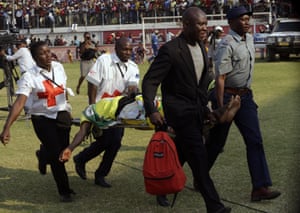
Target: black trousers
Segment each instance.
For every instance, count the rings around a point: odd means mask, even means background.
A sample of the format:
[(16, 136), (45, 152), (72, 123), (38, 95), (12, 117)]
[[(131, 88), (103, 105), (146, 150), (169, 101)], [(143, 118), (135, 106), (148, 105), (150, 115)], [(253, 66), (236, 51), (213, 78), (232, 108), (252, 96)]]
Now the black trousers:
[(203, 141), (201, 129), (202, 124), (199, 119), (199, 121), (191, 120), (190, 125), (186, 126), (179, 129), (175, 129), (176, 134), (175, 141), (178, 153), (179, 159), (182, 165), (187, 162), (192, 171), (193, 177), (199, 187), (200, 192), (204, 199), (208, 213), (216, 211), (224, 207), (220, 200), (219, 196), (216, 190), (213, 182), (209, 174), (208, 165), (208, 158), (206, 149)]
[(47, 118), (43, 116), (35, 116), (33, 114), (31, 119), (34, 129), (37, 136), (42, 143), (40, 151), (40, 158), (41, 162), (45, 163), (50, 164), (52, 173), (54, 178), (60, 195), (70, 194), (70, 190), (68, 178), (64, 163), (59, 161), (59, 156), (62, 150), (64, 150), (69, 144), (70, 128), (59, 128), (56, 124), (56, 120)]
[(76, 157), (77, 162), (85, 163), (99, 155), (104, 151), (104, 154), (102, 160), (99, 165), (96, 171), (95, 172), (95, 178), (99, 177), (103, 177), (107, 176), (111, 169), (114, 160), (117, 154), (117, 153), (121, 146), (121, 141), (124, 134), (124, 128), (109, 128), (111, 129), (107, 129), (103, 130), (103, 134), (100, 137), (96, 138), (96, 141), (79, 153)]

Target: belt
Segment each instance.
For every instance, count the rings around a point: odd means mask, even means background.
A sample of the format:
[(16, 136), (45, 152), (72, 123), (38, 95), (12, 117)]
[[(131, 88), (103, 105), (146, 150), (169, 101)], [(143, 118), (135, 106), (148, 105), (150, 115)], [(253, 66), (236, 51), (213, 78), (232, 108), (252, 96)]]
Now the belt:
[(235, 95), (240, 95), (238, 96), (244, 95), (251, 91), (249, 88), (239, 88), (225, 87), (225, 90), (223, 90), (227, 93), (229, 93)]
[(36, 119), (47, 118), (43, 115), (35, 115), (31, 114), (31, 118), (34, 119)]

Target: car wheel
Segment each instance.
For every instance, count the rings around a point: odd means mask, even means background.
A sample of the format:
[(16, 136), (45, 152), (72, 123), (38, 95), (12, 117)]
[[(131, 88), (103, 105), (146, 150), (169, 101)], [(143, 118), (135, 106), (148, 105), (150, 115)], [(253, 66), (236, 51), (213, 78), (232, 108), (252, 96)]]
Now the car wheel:
[(266, 54), (268, 62), (269, 61), (274, 61), (275, 59), (275, 54), (274, 50), (271, 49), (267, 47)]
[(289, 53), (281, 53), (280, 56), (280, 60), (288, 60), (289, 58)]

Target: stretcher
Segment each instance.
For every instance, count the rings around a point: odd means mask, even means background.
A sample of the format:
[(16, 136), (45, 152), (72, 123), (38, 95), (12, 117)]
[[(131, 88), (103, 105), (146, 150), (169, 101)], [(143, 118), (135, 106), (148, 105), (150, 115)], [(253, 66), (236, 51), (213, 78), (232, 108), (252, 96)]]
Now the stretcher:
[[(146, 116), (145, 110), (143, 106), (143, 100), (141, 95), (137, 95), (133, 97), (123, 96), (111, 97), (102, 99), (95, 104), (90, 105), (83, 110), (81, 118), (73, 118), (72, 124), (79, 127), (82, 122), (89, 122), (101, 129), (105, 129), (115, 127), (119, 127), (134, 128), (144, 130), (153, 130), (154, 127)], [(162, 109), (161, 105), (160, 98), (156, 98), (154, 103), (158, 110), (162, 113)]]
[[(102, 125), (101, 129), (105, 129), (115, 127), (133, 128), (141, 130), (152, 130), (155, 128), (152, 125), (140, 123), (141, 124), (135, 124), (136, 121), (134, 120), (120, 120), (118, 121), (117, 121), (112, 125), (107, 126), (103, 127)], [(80, 127), (81, 119), (79, 118), (73, 118), (72, 121), (72, 125)]]
[[(101, 129), (105, 129), (113, 127), (121, 127), (134, 128), (144, 130), (150, 129), (152, 130), (156, 128), (152, 125), (148, 117), (146, 117), (146, 113), (144, 108), (142, 96), (141, 95), (137, 95), (132, 97), (126, 96), (121, 96), (106, 98), (102, 99), (95, 104), (90, 105), (84, 110), (80, 119), (78, 118), (73, 119), (72, 124), (78, 126), (83, 122), (89, 122)], [(231, 97), (231, 101), (222, 107), (212, 111), (207, 111), (207, 113), (204, 122), (205, 127), (210, 128), (217, 123), (231, 122), (236, 113), (240, 107), (240, 96)], [(164, 116), (160, 97), (156, 97), (154, 101), (154, 105), (159, 112)]]

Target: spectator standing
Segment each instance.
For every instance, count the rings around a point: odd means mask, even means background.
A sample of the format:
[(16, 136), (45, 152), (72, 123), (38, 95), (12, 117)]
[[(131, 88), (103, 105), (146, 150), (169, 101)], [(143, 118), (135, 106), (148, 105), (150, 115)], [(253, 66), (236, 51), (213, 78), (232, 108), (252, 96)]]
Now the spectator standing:
[[(255, 56), (255, 49), (252, 35), (248, 33), (250, 26), (250, 16), (253, 14), (247, 10), (242, 6), (238, 7), (234, 7), (227, 12), (227, 17), (230, 28), (229, 34), (225, 36), (220, 43), (216, 53), (215, 67), (216, 75), (216, 86), (212, 100), (212, 105), (214, 109), (221, 107), (229, 101), (232, 95), (237, 95), (241, 96), (241, 106), (237, 113), (233, 119), (243, 137), (246, 146), (248, 166), (252, 182), (252, 186), (251, 201), (257, 201), (268, 199), (274, 199), (280, 195), (280, 191), (273, 191), (269, 188), (272, 184), (262, 141), (262, 137), (259, 125), (259, 121), (257, 111), (257, 106), (253, 98), (251, 87)], [(208, 166), (211, 168), (221, 150), (225, 144), (232, 122), (228, 123), (220, 124), (211, 129), (210, 134), (210, 140), (207, 146), (209, 162)]]
[[(199, 190), (204, 199), (208, 213), (229, 213), (231, 209), (223, 205), (215, 188), (212, 180), (209, 175), (207, 154), (203, 140), (202, 130), (207, 108), (207, 90), (210, 79), (206, 51), (202, 42), (203, 38), (207, 36), (207, 20), (206, 15), (203, 11), (196, 7), (191, 7), (185, 11), (182, 17), (183, 30), (179, 36), (163, 45), (160, 49), (158, 55), (154, 60), (144, 78), (142, 84), (142, 91), (145, 110), (150, 119), (151, 123), (158, 127), (162, 126), (166, 122), (176, 133), (175, 141), (179, 157), (182, 164), (187, 161), (192, 171), (194, 180), (200, 186)], [(153, 105), (156, 92), (159, 86), (161, 86), (162, 100), (162, 104), (164, 111), (164, 118)], [(162, 206), (168, 206), (169, 204), (165, 196), (157, 196), (158, 203)]]
[(46, 27), (50, 27), (51, 30), (49, 31), (52, 32), (54, 31), (55, 19), (54, 15), (52, 10), (51, 9), (48, 13), (48, 17), (46, 17), (46, 23), (47, 21)]
[(166, 37), (166, 42), (167, 42), (173, 39), (175, 36), (171, 31), (167, 30)]
[[(104, 54), (99, 57), (91, 69), (87, 76), (89, 92), (89, 104), (93, 104), (106, 97), (113, 97), (118, 96), (125, 92), (129, 86), (137, 88), (139, 81), (139, 70), (137, 65), (132, 61), (130, 59), (132, 51), (132, 47), (127, 37), (122, 37), (116, 41), (115, 48), (115, 53), (109, 54)], [(104, 187), (111, 187), (111, 184), (107, 183), (105, 179), (111, 169), (114, 160), (121, 146), (121, 142), (124, 132), (124, 128), (117, 127), (103, 130), (101, 135), (94, 138), (97, 140), (74, 157), (75, 166), (77, 174), (83, 179), (87, 179), (86, 175), (85, 164), (92, 159), (104, 151), (102, 161), (95, 172), (95, 184)]]
[(139, 42), (138, 47), (136, 49), (136, 61), (139, 65), (140, 64), (144, 62), (145, 51), (146, 52), (145, 48), (143, 47), (143, 43), (141, 42)]
[(151, 42), (153, 53), (154, 56), (156, 57), (158, 53), (159, 45), (159, 32), (160, 31), (156, 30), (152, 33), (151, 38)]
[(30, 26), (31, 28), (35, 28), (36, 26), (37, 21), (36, 20), (36, 10), (34, 6), (35, 5), (30, 5), (29, 11), (31, 12), (29, 12), (30, 16)]
[(34, 43), (31, 47), (31, 53), (36, 63), (32, 70), (23, 74), (18, 82), (18, 90), (16, 91), (17, 97), (10, 111), (0, 136), (0, 140), (4, 145), (8, 143), (10, 138), (10, 129), (14, 122), (17, 118), (25, 104), (27, 98), (32, 97), (33, 104), (32, 104), (30, 109), (31, 113), (31, 119), (34, 129), (36, 135), (42, 143), (41, 149), (36, 153), (39, 158), (39, 169), (41, 174), (46, 174), (46, 164), (49, 163), (53, 174), (60, 197), (60, 201), (64, 202), (68, 202), (72, 201), (71, 194), (74, 194), (74, 190), (70, 189), (68, 177), (64, 163), (59, 161), (59, 155), (61, 151), (69, 145), (70, 131), (70, 127), (64, 127), (58, 126), (58, 120), (56, 119), (59, 112), (63, 111), (67, 111), (66, 86), (66, 82), (67, 78), (63, 66), (59, 63), (51, 61), (51, 53), (49, 48), (44, 41)]
[(209, 67), (212, 68), (213, 73), (214, 71), (213, 63), (215, 54), (217, 47), (220, 42), (222, 38), (222, 36), (224, 32), (223, 28), (220, 26), (216, 26), (212, 32), (211, 33), (208, 39), (209, 44), (208, 47), (208, 51)]
[(67, 45), (67, 42), (64, 37), (62, 33), (60, 36), (60, 40), (59, 38), (60, 42), (60, 46), (64, 46)]
[(17, 28), (22, 29), (23, 29), (23, 11), (21, 6), (19, 5), (18, 5), (15, 13), (16, 25)]
[(58, 35), (56, 35), (54, 41), (54, 46), (59, 46), (61, 42), (60, 43), (60, 39)]
[(151, 42), (152, 52), (153, 50), (152, 55), (148, 60), (150, 62), (157, 56), (159, 47), (159, 32), (160, 31), (156, 30), (151, 34)]
[(82, 2), (80, 6), (81, 6), (80, 9), (81, 19), (81, 23), (85, 26), (87, 26), (89, 24), (88, 19), (88, 13), (89, 11), (88, 7), (87, 2), (83, 1), (85, 2)]
[(176, 10), (177, 4), (176, 0), (171, 0), (170, 6), (170, 10), (172, 14), (170, 15), (175, 16), (177, 15)]
[(49, 35), (47, 35), (45, 39), (45, 41), (48, 46), (52, 46), (52, 43), (49, 37)]
[[(259, 33), (266, 33), (266, 29), (265, 25), (260, 25), (259, 28)], [(263, 59), (264, 59), (265, 52), (265, 48), (260, 48), (260, 58)]]
[(90, 70), (91, 67), (93, 66), (96, 52), (96, 47), (94, 43), (92, 41), (91, 36), (89, 32), (85, 32), (83, 36), (84, 36), (84, 41), (80, 43), (79, 49), (80, 59), (80, 75), (76, 89), (76, 93), (79, 94), (80, 92), (80, 87), (83, 81)]
[(80, 46), (80, 42), (77, 38), (77, 35), (74, 35), (74, 39), (73, 42), (76, 47), (76, 52), (75, 50), (76, 54), (75, 56), (77, 60), (79, 57)]

